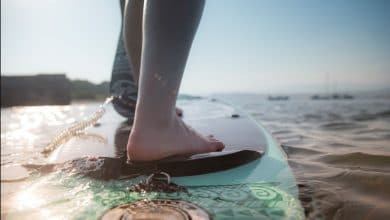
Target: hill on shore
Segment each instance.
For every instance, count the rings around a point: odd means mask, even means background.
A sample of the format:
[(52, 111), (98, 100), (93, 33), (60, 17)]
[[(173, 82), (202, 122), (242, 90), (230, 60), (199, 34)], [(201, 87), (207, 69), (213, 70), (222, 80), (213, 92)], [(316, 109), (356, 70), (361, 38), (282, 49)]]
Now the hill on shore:
[(71, 96), (72, 100), (101, 100), (106, 98), (109, 94), (109, 82), (107, 81), (97, 84), (95, 84), (86, 80), (70, 80), (70, 84), (71, 84), (70, 88)]

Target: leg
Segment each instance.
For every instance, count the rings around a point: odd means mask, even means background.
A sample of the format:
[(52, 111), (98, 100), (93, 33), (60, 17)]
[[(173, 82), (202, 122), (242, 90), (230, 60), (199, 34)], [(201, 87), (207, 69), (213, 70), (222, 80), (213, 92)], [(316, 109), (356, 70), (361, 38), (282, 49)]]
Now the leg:
[[(135, 113), (135, 109), (138, 92), (138, 88), (137, 84), (139, 72), (135, 74), (128, 55), (125, 48), (125, 43), (123, 35), (123, 28), (121, 28), (116, 50), (111, 77), (110, 88), (110, 94), (116, 97), (113, 101), (113, 105), (115, 110), (121, 115), (129, 119), (129, 121), (133, 121)], [(119, 0), (121, 12), (122, 17), (124, 17), (125, 11), (125, 7), (127, 4), (127, 0)], [(138, 32), (142, 36), (142, 30), (141, 26)], [(122, 27), (124, 22), (122, 18)], [(133, 29), (134, 24), (131, 28)], [(140, 10), (142, 11), (142, 6)]]
[(141, 72), (139, 82), (139, 91), (134, 124), (127, 146), (129, 159), (139, 161), (156, 160), (175, 155), (202, 153), (221, 150), (225, 146), (220, 142), (211, 138), (206, 138), (190, 128), (176, 115), (175, 108), (177, 95), (192, 42), (203, 11), (204, 1), (200, 0), (147, 0), (144, 5), (143, 40), (141, 67)]
[[(124, 40), (125, 44), (126, 52), (129, 58), (132, 68), (133, 79), (135, 80), (136, 85), (138, 85), (140, 70), (142, 50), (142, 34), (143, 10), (144, 0), (126, 0), (124, 11), (124, 28)], [(182, 116), (183, 112), (180, 108), (176, 108), (176, 113), (178, 116)]]
[(132, 68), (133, 77), (137, 85), (138, 84), (140, 72), (140, 68), (142, 49), (142, 28), (143, 12), (143, 8), (144, 0), (127, 0), (125, 5), (124, 14), (124, 39), (126, 51), (130, 61)]

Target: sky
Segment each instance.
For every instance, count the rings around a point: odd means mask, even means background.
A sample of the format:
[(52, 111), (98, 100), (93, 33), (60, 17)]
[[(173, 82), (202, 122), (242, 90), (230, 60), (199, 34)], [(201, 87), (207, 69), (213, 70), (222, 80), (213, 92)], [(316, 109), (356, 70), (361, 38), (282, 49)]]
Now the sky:
[[(338, 92), (390, 88), (390, 1), (386, 0), (246, 0), (207, 0), (200, 25), (192, 47), (184, 75), (180, 92), (194, 94), (222, 92), (280, 93), (324, 92), (328, 89)], [(98, 83), (110, 78), (121, 22), (119, 0), (1, 0), (1, 75), (24, 75), (40, 73), (66, 73), (70, 79), (85, 79)]]

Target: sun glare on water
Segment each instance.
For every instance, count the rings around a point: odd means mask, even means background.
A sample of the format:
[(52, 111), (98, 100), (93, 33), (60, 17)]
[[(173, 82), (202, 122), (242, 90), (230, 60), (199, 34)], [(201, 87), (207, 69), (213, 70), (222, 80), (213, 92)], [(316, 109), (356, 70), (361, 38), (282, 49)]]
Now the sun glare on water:
[(38, 106), (36, 107), (19, 107), (11, 109), (11, 116), (9, 120), (4, 123), (5, 127), (2, 133), (2, 144), (13, 146), (17, 148), (22, 148), (26, 149), (35, 147), (35, 145), (40, 138), (39, 135), (42, 133), (39, 133), (40, 129), (46, 125), (57, 127), (61, 125), (66, 121), (70, 120), (66, 117), (63, 111), (65, 110), (64, 107), (56, 106)]
[(36, 191), (35, 192), (33, 188), (30, 188), (30, 189), (22, 191), (17, 195), (14, 202), (18, 210), (33, 209), (37, 208), (42, 205), (43, 205), (44, 201), (42, 198), (42, 195), (38, 195)]
[[(42, 197), (42, 193), (39, 193), (39, 190), (35, 190), (34, 187), (33, 187), (18, 193), (13, 202), (13, 206), (18, 210), (22, 211), (29, 210), (34, 210), (34, 211), (28, 214), (30, 219), (63, 219), (51, 210), (45, 207), (41, 207), (45, 205), (45, 201), (43, 195)], [(23, 212), (22, 212), (20, 217), (24, 216)]]

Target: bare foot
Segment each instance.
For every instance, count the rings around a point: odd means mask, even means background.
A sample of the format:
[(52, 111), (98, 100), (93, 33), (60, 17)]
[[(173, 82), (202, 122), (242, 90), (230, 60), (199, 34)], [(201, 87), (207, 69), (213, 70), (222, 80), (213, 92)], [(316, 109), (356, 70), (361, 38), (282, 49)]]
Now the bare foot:
[(204, 137), (200, 134), (188, 126), (176, 115), (171, 122), (163, 125), (155, 124), (152, 125), (143, 123), (139, 125), (135, 124), (130, 135), (127, 146), (128, 158), (133, 161), (150, 161), (157, 160), (177, 155), (188, 155), (220, 151), (224, 148), (224, 144), (211, 136), (207, 137)]

